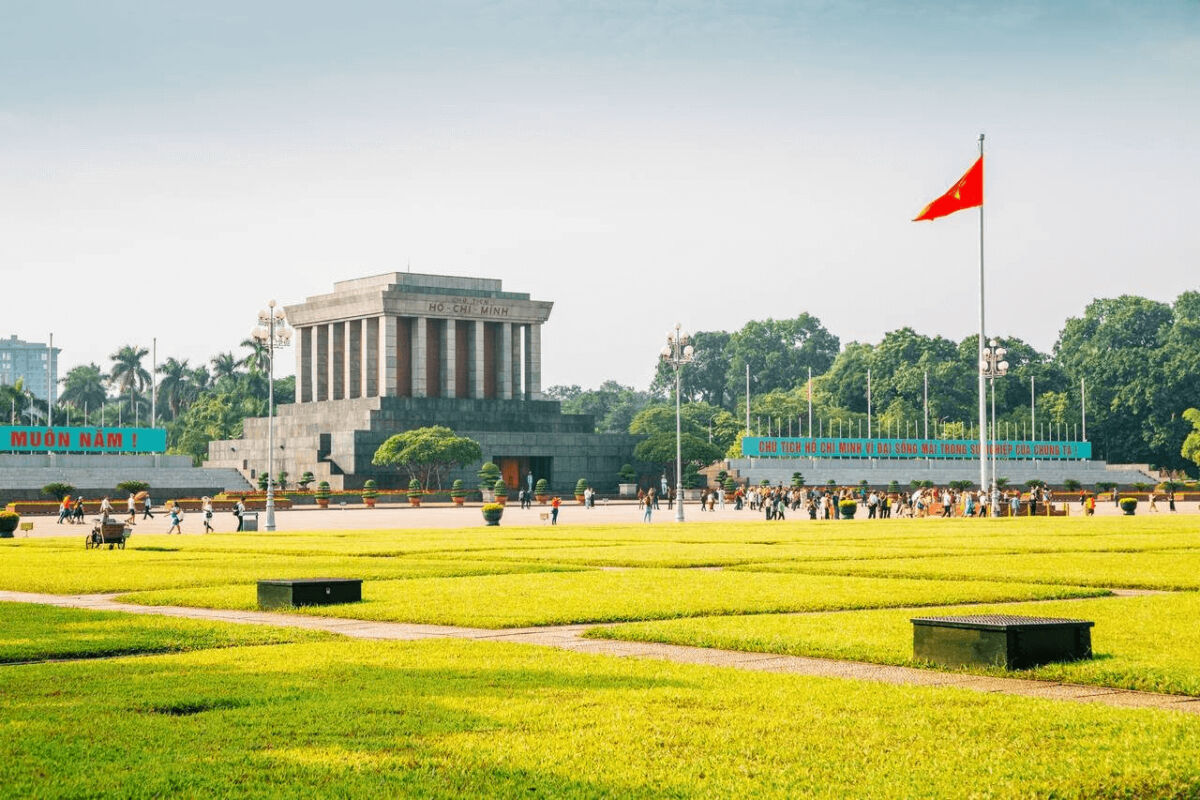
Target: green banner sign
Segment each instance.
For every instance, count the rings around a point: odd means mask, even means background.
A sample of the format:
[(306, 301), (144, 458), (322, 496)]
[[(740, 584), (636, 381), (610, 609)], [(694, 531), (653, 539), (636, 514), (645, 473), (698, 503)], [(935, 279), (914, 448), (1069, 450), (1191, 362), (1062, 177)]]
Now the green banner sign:
[[(946, 439), (830, 438), (776, 437), (743, 437), (742, 452), (744, 456), (783, 458), (873, 458), (896, 459), (979, 459), (980, 445), (978, 440)], [(1091, 442), (1067, 441), (1024, 441), (998, 440), (989, 444), (988, 455), (1003, 460), (1085, 460), (1092, 458)]]
[(65, 453), (158, 453), (166, 450), (166, 429), (125, 427), (66, 427), (0, 426), (0, 452)]

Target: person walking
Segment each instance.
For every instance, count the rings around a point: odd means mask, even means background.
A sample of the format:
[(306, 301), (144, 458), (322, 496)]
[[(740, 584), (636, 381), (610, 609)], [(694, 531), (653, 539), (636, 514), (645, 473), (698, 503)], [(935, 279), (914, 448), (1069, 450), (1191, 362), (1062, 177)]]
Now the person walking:
[(556, 525), (560, 507), (561, 505), (561, 501), (559, 497), (555, 496), (552, 500), (551, 505), (551, 524)]
[(77, 496), (73, 506), (72, 512), (71, 523), (84, 524), (84, 502), (82, 496)]
[(127, 502), (128, 519), (127, 522), (131, 525), (135, 524), (136, 514), (137, 511), (136, 506), (136, 499), (134, 493), (130, 492)]
[(1156, 492), (1152, 489), (1149, 494), (1149, 505), (1148, 512), (1157, 512), (1158, 510), (1156, 503)]
[(62, 524), (64, 519), (69, 519), (71, 515), (71, 503), (69, 495), (64, 495), (61, 503), (57, 523), (55, 524)]
[(169, 514), (171, 525), (167, 534), (174, 533), (182, 534), (181, 528), (182, 510), (178, 502), (176, 500), (171, 506)]
[(243, 532), (243, 520), (245, 509), (244, 498), (239, 498), (234, 508), (233, 513), (237, 517), (238, 521), (236, 532)]
[(211, 522), (213, 514), (212, 502), (210, 497), (204, 496), (202, 499), (202, 513), (204, 524), (204, 533), (210, 533), (214, 532)]
[(153, 519), (154, 515), (152, 512), (153, 504), (148, 491), (143, 498), (143, 515), (142, 519), (146, 519), (148, 518)]
[(1176, 513), (1175, 498), (1175, 494), (1173, 489), (1168, 489), (1166, 496), (1168, 503), (1168, 509), (1170, 513)]
[(654, 509), (654, 504), (652, 500), (655, 493), (653, 489), (651, 489), (647, 501), (644, 505), (643, 516), (643, 523), (650, 523), (652, 520), (652, 513)]

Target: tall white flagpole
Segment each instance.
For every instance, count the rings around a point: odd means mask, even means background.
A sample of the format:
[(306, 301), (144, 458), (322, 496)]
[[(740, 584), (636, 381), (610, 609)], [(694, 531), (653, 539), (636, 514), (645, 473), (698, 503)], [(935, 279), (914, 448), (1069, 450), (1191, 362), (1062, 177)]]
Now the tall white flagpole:
[(1081, 406), (1082, 426), (1081, 430), (1082, 436), (1082, 441), (1087, 441), (1086, 422), (1086, 391), (1085, 380), (1081, 378)]
[(871, 371), (868, 367), (867, 374), (867, 404), (868, 408), (867, 415), (868, 428), (867, 439), (872, 438), (872, 402)]
[[(980, 246), (979, 257), (979, 332), (977, 365), (978, 375), (978, 391), (980, 462), (980, 484), (982, 493), (990, 491), (987, 476), (988, 459), (987, 454), (987, 443), (986, 388), (983, 368), (985, 341), (985, 282), (984, 259), (984, 205), (982, 196), (979, 211)], [(984, 152), (984, 134), (980, 133), (978, 141), (981, 159)]]
[(747, 362), (746, 367), (746, 411), (745, 415), (746, 421), (746, 427), (747, 435), (749, 435), (751, 430), (750, 425), (750, 368)]
[(928, 430), (928, 372), (927, 369), (924, 373), (924, 388), (923, 392), (924, 406), (924, 421), (923, 438), (928, 439), (929, 435)]
[(808, 403), (808, 425), (810, 439), (813, 435), (813, 416), (812, 393), (812, 371), (811, 366), (808, 369), (808, 381), (807, 385)]
[(157, 365), (157, 354), (156, 346), (157, 340), (154, 336), (152, 339), (152, 371), (151, 378), (152, 398), (151, 419), (150, 428), (155, 427), (157, 418), (156, 411), (157, 379), (156, 381)]

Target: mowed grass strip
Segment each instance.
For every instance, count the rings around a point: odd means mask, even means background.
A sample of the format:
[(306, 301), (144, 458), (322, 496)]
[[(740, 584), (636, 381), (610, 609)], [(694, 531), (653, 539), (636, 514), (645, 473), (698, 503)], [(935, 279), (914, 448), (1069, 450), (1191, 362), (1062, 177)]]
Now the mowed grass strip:
[(171, 652), (328, 639), (331, 635), (321, 632), (272, 627), (241, 625), (194, 620), (76, 609), (18, 603), (0, 603), (0, 663), (7, 664), (38, 660), (76, 658), (97, 658), (121, 655)]
[(0, 590), (65, 594), (99, 593), (249, 583), (266, 578), (351, 577), (378, 580), (420, 577), (542, 572), (550, 570), (579, 570), (580, 566), (484, 559), (455, 560), (385, 557), (212, 552), (128, 547), (124, 550), (85, 550), (81, 543), (77, 548), (8, 547), (0, 551)]
[(600, 797), (956, 798), (966, 796), (1190, 798), (1200, 792), (1200, 718), (1186, 714), (1113, 708), (979, 693), (738, 671), (643, 660), (606, 658), (500, 643), (428, 641), (415, 643), (338, 642), (217, 650), (112, 662), (122, 677), (96, 692), (96, 665), (47, 664), (0, 671), (0, 788), (9, 797), (129, 796)]
[[(635, 569), (627, 570), (496, 575), (364, 582), (362, 603), (301, 608), (296, 613), (347, 618), (492, 628), (671, 618), (703, 615), (839, 609), (1104, 595), (1104, 590), (1076, 587), (981, 581), (952, 582), (842, 576), (697, 570)], [(173, 605), (229, 609), (255, 609), (256, 587), (235, 585), (207, 588), (141, 592), (123, 596), (121, 600), (152, 605)]]
[[(734, 650), (840, 659), (1041, 679), (1200, 697), (1200, 593), (1169, 594), (992, 606), (951, 606), (918, 609), (893, 609), (832, 613), (697, 618), (589, 629), (584, 635), (588, 637), (677, 644)], [(1024, 671), (1010, 671), (994, 668), (953, 668), (913, 660), (912, 617), (986, 613), (1083, 619), (1096, 622), (1091, 634), (1095, 659), (1051, 664)]]
[(902, 577), (949, 580), (987, 579), (1055, 584), (1174, 590), (1200, 590), (1200, 549), (1141, 552), (1097, 552), (990, 554), (889, 559), (760, 563), (737, 566), (735, 570)]

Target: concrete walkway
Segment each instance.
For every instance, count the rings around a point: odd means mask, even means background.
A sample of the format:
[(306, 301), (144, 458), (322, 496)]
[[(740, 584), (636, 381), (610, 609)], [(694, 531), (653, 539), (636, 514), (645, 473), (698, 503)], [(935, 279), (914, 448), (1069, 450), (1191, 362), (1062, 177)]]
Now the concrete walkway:
[(0, 602), (21, 602), (66, 607), (207, 620), (239, 624), (266, 625), (324, 631), (361, 639), (407, 641), (442, 638), (509, 642), (552, 647), (587, 654), (664, 660), (679, 663), (727, 667), (746, 670), (873, 681), (896, 685), (945, 686), (983, 692), (1099, 704), (1117, 707), (1150, 708), (1200, 714), (1200, 698), (1055, 682), (983, 676), (841, 660), (743, 652), (665, 644), (586, 639), (580, 633), (596, 625), (588, 624), (493, 630), (461, 627), (381, 622), (275, 613), (164, 606), (148, 606), (116, 602), (112, 594), (84, 595), (61, 595), (0, 591)]

